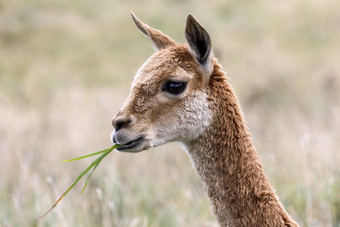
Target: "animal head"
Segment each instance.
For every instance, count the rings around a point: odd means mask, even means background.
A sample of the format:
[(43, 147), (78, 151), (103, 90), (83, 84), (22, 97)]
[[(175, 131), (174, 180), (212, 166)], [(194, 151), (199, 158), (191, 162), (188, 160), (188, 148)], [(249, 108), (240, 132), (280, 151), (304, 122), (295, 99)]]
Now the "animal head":
[(131, 152), (137, 152), (172, 141), (180, 141), (184, 143), (188, 143), (199, 137), (210, 123), (211, 113), (208, 105), (209, 85), (208, 87), (209, 78), (213, 70), (213, 55), (211, 51), (211, 43), (209, 35), (200, 23), (190, 14), (187, 18), (185, 32), (187, 44), (178, 44), (166, 35), (159, 31), (142, 22), (132, 12), (132, 17), (139, 30), (150, 39), (156, 51), (142, 66), (137, 72), (132, 83), (131, 91), (125, 102), (118, 113), (113, 119), (112, 123), (115, 129), (112, 135), (112, 141), (121, 145), (117, 150)]

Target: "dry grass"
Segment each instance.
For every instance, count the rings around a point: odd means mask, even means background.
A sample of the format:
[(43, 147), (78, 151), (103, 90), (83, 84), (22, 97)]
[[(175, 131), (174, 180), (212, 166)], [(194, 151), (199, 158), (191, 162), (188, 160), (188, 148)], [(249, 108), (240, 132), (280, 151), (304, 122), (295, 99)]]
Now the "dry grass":
[(266, 172), (282, 201), (295, 219), (303, 226), (340, 226), (340, 76), (340, 15), (338, 11), (340, 4), (337, 0), (298, 2), (290, 0), (281, 2), (265, 1), (241, 1), (237, 3), (177, 1), (101, 1), (16, 1), (0, 1), (0, 154), (3, 160), (0, 169), (0, 226), (207, 226), (217, 226), (210, 210), (209, 202), (189, 159), (179, 144), (171, 144), (137, 154), (114, 153), (105, 159), (95, 172), (84, 195), (80, 194), (81, 186), (76, 187), (49, 216), (37, 223), (33, 217), (44, 212), (88, 164), (91, 160), (65, 164), (58, 161), (93, 152), (110, 146), (111, 119), (120, 107), (129, 91), (129, 85), (136, 70), (152, 52), (148, 40), (139, 33), (130, 18), (129, 11), (133, 9), (140, 18), (169, 34), (177, 41), (184, 42), (184, 24), (187, 13), (192, 12), (207, 28), (211, 34), (216, 54), (225, 68), (239, 98)]

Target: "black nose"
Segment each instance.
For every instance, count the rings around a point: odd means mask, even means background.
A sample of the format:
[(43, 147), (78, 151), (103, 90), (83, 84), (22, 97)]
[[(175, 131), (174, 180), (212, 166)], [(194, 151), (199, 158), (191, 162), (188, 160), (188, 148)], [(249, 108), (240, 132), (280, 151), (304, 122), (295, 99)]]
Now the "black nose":
[(119, 116), (121, 117), (116, 117), (112, 122), (113, 126), (115, 129), (117, 131), (124, 127), (128, 126), (132, 122), (131, 118), (123, 116)]

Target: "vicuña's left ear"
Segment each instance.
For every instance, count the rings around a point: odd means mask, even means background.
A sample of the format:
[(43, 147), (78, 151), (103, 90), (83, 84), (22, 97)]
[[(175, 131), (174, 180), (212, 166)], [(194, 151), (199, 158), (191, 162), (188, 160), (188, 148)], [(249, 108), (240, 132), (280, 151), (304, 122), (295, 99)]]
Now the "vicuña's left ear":
[(190, 48), (198, 61), (204, 68), (209, 69), (211, 68), (212, 53), (211, 52), (211, 42), (210, 37), (208, 33), (200, 23), (190, 14), (189, 14), (187, 18), (187, 21), (185, 31), (185, 35)]
[(176, 44), (176, 42), (174, 41), (169, 37), (160, 31), (151, 27), (152, 26), (147, 25), (137, 18), (133, 12), (131, 12), (132, 17), (136, 25), (140, 31), (150, 38), (157, 50), (160, 50), (170, 46), (172, 46)]

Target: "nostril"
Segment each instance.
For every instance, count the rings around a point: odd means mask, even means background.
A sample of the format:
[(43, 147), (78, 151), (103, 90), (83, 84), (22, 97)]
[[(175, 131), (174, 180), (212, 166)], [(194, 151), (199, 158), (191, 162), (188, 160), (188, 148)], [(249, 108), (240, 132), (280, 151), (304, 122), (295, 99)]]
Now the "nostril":
[(114, 127), (116, 131), (117, 131), (122, 128), (127, 126), (133, 121), (130, 118), (126, 117), (119, 117), (115, 119), (114, 118), (113, 125)]
[(112, 142), (112, 143), (116, 144), (117, 143), (116, 139), (114, 135), (113, 134), (111, 138)]

